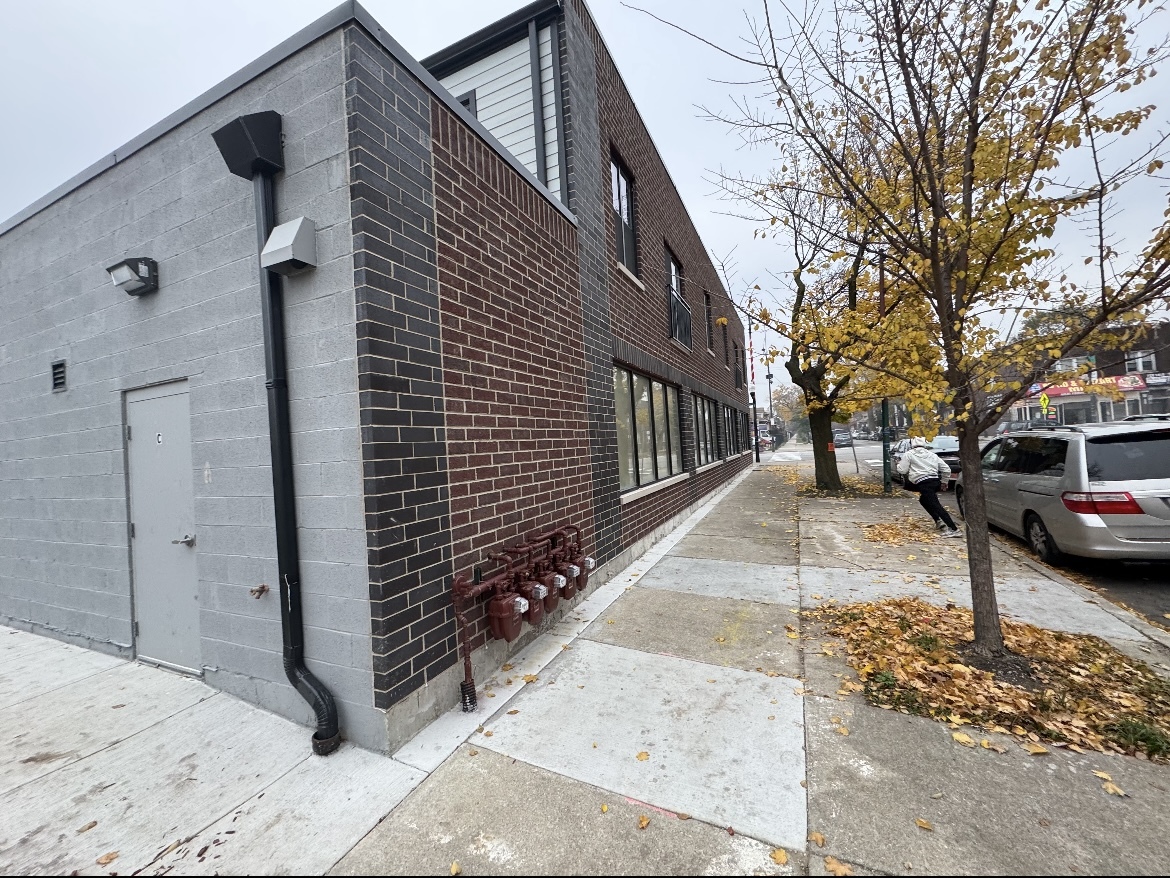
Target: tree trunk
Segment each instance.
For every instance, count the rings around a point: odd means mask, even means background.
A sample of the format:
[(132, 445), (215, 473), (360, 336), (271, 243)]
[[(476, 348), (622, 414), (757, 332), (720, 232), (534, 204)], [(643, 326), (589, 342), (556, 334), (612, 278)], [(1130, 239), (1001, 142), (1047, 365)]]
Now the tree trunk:
[(840, 491), (842, 487), (835, 452), (829, 449), (833, 440), (832, 423), (832, 408), (822, 407), (808, 412), (814, 457), (816, 487), (821, 490)]
[(990, 535), (986, 511), (983, 472), (981, 468), (980, 438), (977, 432), (968, 434), (962, 427), (958, 430), (963, 481), (963, 513), (966, 524), (966, 535), (974, 621), (974, 651), (985, 656), (1001, 655), (1005, 649), (994, 583), (990, 546)]

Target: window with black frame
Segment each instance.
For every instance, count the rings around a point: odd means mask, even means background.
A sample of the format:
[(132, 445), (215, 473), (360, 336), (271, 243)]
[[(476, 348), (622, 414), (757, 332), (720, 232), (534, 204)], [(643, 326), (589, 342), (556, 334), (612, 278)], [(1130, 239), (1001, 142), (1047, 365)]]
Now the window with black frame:
[(714, 352), (715, 345), (714, 328), (714, 320), (711, 296), (709, 292), (704, 292), (704, 303), (706, 330), (707, 347), (709, 351)]
[(615, 407), (617, 430), (620, 490), (626, 491), (683, 473), (677, 388), (621, 366), (614, 366)]
[(636, 237), (632, 179), (627, 169), (615, 159), (611, 160), (612, 206), (615, 221), (616, 243), (615, 255), (618, 261), (632, 273), (637, 275)]
[(667, 250), (666, 259), (666, 266), (668, 282), (667, 297), (670, 337), (676, 340), (689, 349), (691, 345), (691, 311), (685, 300), (684, 293), (684, 279), (681, 267), (672, 254)]
[(695, 394), (694, 398), (695, 412), (695, 437), (697, 465), (701, 466), (707, 464), (715, 462), (721, 459), (718, 442), (718, 425), (720, 416), (718, 403), (704, 397)]

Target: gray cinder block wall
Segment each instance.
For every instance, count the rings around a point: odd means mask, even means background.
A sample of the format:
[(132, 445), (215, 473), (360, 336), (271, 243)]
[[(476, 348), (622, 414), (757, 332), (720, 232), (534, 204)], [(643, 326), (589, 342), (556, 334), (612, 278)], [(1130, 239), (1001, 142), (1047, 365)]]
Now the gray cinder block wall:
[[(252, 186), (227, 172), (210, 133), (239, 114), (271, 109), (283, 114), (286, 171), (277, 178), (278, 222), (304, 214), (317, 224), (318, 268), (285, 283), (291, 414), (302, 567), (307, 664), (335, 694), (345, 736), (369, 747), (385, 748), (385, 718), (373, 707), (369, 601), (362, 482), (342, 32), (335, 30), (277, 63), (0, 236), (0, 621), (130, 657), (132, 596), (122, 393), (132, 388), (186, 378), (190, 397), (203, 671), (209, 684), (308, 724), (312, 715), (283, 673)], [(151, 297), (131, 298), (113, 286), (104, 267), (128, 255), (148, 255), (159, 262), (161, 289)], [(51, 393), (50, 362), (66, 359), (68, 390)], [(273, 589), (257, 600), (248, 591), (264, 582)]]

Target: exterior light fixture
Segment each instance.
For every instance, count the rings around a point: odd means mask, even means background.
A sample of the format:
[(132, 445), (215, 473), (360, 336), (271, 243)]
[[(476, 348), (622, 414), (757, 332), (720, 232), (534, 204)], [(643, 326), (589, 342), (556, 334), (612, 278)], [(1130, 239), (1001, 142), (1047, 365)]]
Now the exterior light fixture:
[(147, 257), (130, 257), (111, 266), (106, 269), (115, 285), (128, 294), (134, 296), (139, 296), (158, 291), (158, 270), (156, 261)]

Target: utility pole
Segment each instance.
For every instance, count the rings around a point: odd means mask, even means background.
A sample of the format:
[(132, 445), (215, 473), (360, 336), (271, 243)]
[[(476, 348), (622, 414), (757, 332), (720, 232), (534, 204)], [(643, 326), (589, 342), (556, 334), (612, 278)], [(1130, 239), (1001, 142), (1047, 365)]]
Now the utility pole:
[(766, 375), (769, 389), (769, 426), (771, 427), (774, 422), (774, 405), (772, 389), (773, 374), (769, 371)]
[[(883, 470), (883, 491), (887, 494), (892, 493), (892, 476), (890, 466), (889, 419), (889, 398), (882, 398), (882, 417), (881, 422)], [(879, 257), (879, 311), (880, 317), (885, 318), (885, 285), (884, 262), (885, 255), (884, 251)]]

